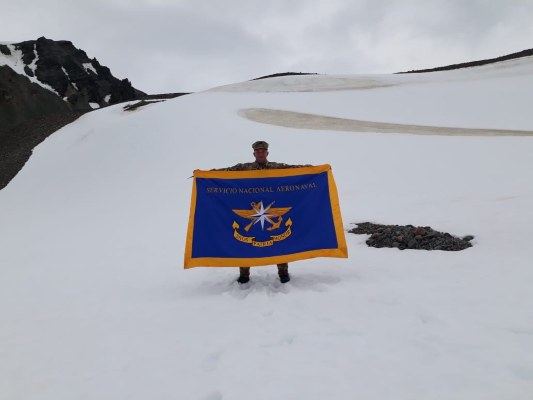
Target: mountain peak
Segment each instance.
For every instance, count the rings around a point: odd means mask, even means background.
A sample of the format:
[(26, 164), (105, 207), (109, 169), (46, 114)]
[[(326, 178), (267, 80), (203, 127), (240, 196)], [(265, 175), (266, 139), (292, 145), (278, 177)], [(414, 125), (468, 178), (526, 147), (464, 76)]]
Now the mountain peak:
[(73, 110), (80, 111), (86, 111), (108, 105), (144, 97), (144, 93), (134, 88), (128, 79), (120, 80), (113, 76), (108, 68), (100, 64), (96, 58), (90, 59), (84, 51), (75, 47), (72, 42), (65, 40), (51, 40), (43, 36), (38, 39), (9, 44), (0, 44), (0, 66), (5, 65), (46, 89), (52, 91), (68, 103)]

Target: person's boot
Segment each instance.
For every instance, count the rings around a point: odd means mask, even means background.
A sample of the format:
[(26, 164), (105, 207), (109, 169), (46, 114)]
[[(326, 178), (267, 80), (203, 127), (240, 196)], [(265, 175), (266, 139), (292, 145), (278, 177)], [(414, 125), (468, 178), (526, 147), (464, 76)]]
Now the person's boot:
[(240, 267), (240, 275), (238, 279), (236, 280), (241, 284), (243, 284), (249, 282), (250, 271), (250, 267)]
[(281, 283), (286, 283), (290, 281), (290, 276), (288, 272), (288, 264), (286, 263), (282, 264), (278, 264), (278, 273), (280, 280)]

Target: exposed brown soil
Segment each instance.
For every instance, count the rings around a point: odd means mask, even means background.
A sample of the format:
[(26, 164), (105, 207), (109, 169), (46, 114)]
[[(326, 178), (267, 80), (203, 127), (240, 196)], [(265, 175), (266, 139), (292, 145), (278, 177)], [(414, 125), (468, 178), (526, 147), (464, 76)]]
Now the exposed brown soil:
[(240, 115), (255, 122), (291, 128), (319, 130), (358, 132), (393, 133), (406, 134), (429, 135), (460, 136), (533, 136), (533, 131), (517, 130), (485, 129), (460, 128), (402, 124), (357, 120), (280, 110), (256, 108), (239, 110)]

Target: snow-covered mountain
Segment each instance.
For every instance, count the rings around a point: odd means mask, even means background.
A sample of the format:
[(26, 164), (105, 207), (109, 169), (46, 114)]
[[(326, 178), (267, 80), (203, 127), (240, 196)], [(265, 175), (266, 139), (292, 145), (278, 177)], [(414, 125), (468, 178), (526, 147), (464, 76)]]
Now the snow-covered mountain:
[(120, 80), (113, 76), (108, 68), (100, 64), (96, 58), (90, 59), (84, 51), (75, 47), (70, 41), (55, 41), (42, 37), (36, 40), (31, 40), (18, 43), (0, 43), (0, 67), (5, 66), (63, 99), (75, 110), (84, 111), (143, 97), (144, 93), (132, 87), (128, 79)]
[[(21, 172), (0, 193), (0, 399), (8, 399), (256, 399), (440, 399), (444, 400), (530, 399), (533, 392), (533, 227), (533, 112), (533, 56), (469, 69), (411, 75), (308, 76), (280, 77), (236, 84), (124, 111), (124, 103), (88, 113), (44, 141)], [(291, 283), (280, 284), (273, 267), (252, 268), (251, 284), (238, 285), (234, 268), (195, 268), (184, 272), (182, 263), (193, 170), (227, 166), (252, 159), (251, 142), (264, 139), (271, 144), (269, 160), (299, 164), (331, 164), (336, 179), (345, 228), (357, 222), (426, 225), (460, 236), (474, 235), (473, 248), (458, 252), (376, 249), (365, 245), (366, 236), (347, 234), (349, 259), (316, 259), (290, 263)]]

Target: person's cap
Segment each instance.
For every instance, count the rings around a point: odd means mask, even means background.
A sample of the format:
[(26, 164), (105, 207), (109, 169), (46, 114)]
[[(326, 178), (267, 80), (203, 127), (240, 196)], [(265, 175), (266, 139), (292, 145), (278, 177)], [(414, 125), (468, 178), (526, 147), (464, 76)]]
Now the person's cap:
[(254, 150), (263, 149), (268, 150), (269, 145), (267, 142), (263, 141), (257, 141), (251, 145)]

